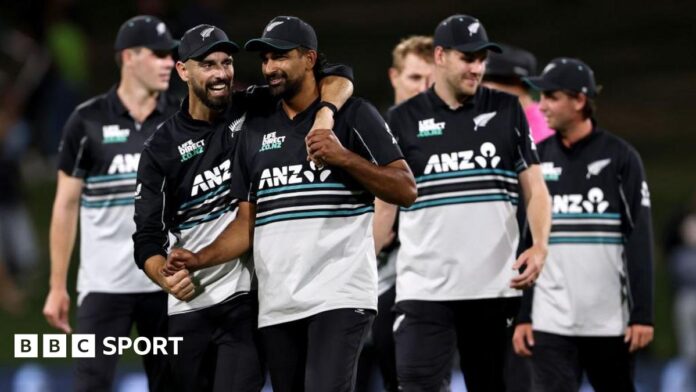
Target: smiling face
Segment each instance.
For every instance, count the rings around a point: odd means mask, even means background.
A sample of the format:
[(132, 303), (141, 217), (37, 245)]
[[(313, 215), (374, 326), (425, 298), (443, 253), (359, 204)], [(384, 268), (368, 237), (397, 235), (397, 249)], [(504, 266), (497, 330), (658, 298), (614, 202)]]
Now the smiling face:
[(539, 107), (545, 118), (549, 128), (556, 130), (562, 134), (566, 131), (572, 128), (572, 126), (584, 120), (582, 113), (583, 108), (586, 102), (586, 98), (583, 94), (579, 94), (576, 98), (562, 91), (544, 91), (541, 96)]
[(180, 62), (177, 63), (177, 70), (180, 76), (189, 86), (196, 98), (209, 108), (216, 111), (224, 109), (229, 103), (232, 91), (234, 72), (233, 59), (230, 54), (223, 52), (212, 52), (200, 60), (190, 59), (184, 63)]
[(462, 52), (452, 49), (447, 49), (438, 46), (435, 50), (435, 57), (436, 71), (441, 75), (441, 79), (445, 82), (447, 88), (457, 100), (462, 101), (468, 97), (474, 95), (481, 83), (486, 67), (487, 50), (482, 50), (475, 52)]
[(270, 91), (273, 96), (278, 96), (287, 100), (293, 97), (299, 92), (308, 73), (311, 73), (316, 61), (316, 52), (312, 50), (307, 50), (293, 49), (289, 51), (277, 52), (261, 52), (262, 68), (262, 72), (269, 86)]
[(170, 51), (157, 52), (145, 47), (123, 49), (122, 60), (124, 69), (143, 86), (149, 91), (160, 92), (167, 90), (170, 79), (171, 71), (174, 66), (174, 62)]

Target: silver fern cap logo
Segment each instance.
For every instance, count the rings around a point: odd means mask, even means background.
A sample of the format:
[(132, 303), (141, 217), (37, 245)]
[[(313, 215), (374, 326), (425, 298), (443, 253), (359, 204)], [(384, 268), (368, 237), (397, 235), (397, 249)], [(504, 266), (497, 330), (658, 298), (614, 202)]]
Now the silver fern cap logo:
[(275, 21), (277, 22), (272, 22), (268, 24), (266, 28), (266, 32), (269, 32), (274, 28), (279, 25), (284, 23), (284, 21)]
[(210, 27), (201, 31), (200, 34), (202, 38), (202, 40), (204, 40), (210, 36), (214, 30), (216, 28), (212, 27)]
[(473, 119), (474, 125), (475, 123), (474, 131), (478, 131), (477, 130), (478, 127), (485, 127), (488, 123), (497, 113), (495, 110), (494, 112), (484, 113), (477, 116)]
[(549, 63), (544, 69), (542, 73), (542, 74), (546, 74), (557, 66), (556, 65), (555, 63)]
[(476, 21), (476, 22), (470, 24), (467, 28), (469, 32), (470, 36), (472, 36), (477, 33), (481, 25), (480, 22)]
[(166, 27), (164, 23), (162, 22), (161, 22), (157, 24), (156, 29), (158, 36), (164, 35), (166, 31)]

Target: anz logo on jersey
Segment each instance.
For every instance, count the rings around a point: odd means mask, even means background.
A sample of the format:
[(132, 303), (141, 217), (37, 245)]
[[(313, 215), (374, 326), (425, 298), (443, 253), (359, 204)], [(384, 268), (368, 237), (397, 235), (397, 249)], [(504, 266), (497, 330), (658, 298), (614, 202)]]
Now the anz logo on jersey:
[(312, 160), (307, 164), (290, 165), (271, 168), (267, 168), (262, 171), (259, 183), (259, 189), (263, 189), (280, 186), (301, 184), (306, 183), (324, 183), (331, 174), (331, 170), (326, 167), (318, 167)]
[(494, 144), (490, 142), (485, 142), (480, 147), (478, 151), (481, 155), (476, 155), (477, 151), (473, 150), (460, 151), (449, 153), (433, 154), (429, 158), (424, 171), (424, 175), (454, 171), (468, 170), (479, 168), (496, 168), (500, 164), (501, 158), (496, 155), (497, 150)]
[(609, 202), (604, 199), (604, 193), (600, 188), (594, 187), (589, 190), (586, 198), (581, 194), (557, 194), (553, 195), (553, 214), (564, 213), (603, 213), (609, 208)]
[(140, 153), (135, 153), (133, 154), (118, 154), (114, 156), (108, 170), (109, 175), (115, 174), (119, 174), (132, 173), (137, 172), (140, 157)]
[(231, 161), (227, 159), (219, 165), (210, 170), (206, 170), (202, 173), (197, 174), (194, 178), (191, 194), (192, 197), (198, 195), (199, 191), (206, 192), (219, 186), (231, 178), (231, 174), (230, 169), (231, 165)]

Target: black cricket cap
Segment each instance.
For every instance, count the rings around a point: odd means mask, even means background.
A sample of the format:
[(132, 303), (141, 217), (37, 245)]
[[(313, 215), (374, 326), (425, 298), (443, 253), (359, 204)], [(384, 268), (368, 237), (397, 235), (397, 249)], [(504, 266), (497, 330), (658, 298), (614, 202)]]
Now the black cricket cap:
[(547, 65), (540, 76), (526, 78), (522, 79), (533, 88), (540, 91), (549, 91), (566, 90), (585, 94), (591, 97), (595, 96), (599, 92), (595, 82), (594, 73), (590, 67), (579, 59), (569, 58), (556, 58)]
[(487, 59), (486, 71), (484, 77), (522, 78), (536, 75), (537, 61), (535, 56), (529, 51), (519, 48), (507, 45), (499, 44), (502, 49), (502, 53), (491, 53)]
[(434, 45), (469, 53), (485, 49), (499, 53), (503, 52), (501, 48), (498, 44), (489, 41), (487, 34), (483, 26), (478, 19), (467, 15), (452, 15), (441, 22), (437, 27), (434, 34)]
[(229, 40), (227, 35), (220, 28), (206, 24), (202, 24), (192, 28), (185, 32), (181, 39), (178, 49), (179, 60), (184, 62), (190, 59), (199, 59), (214, 51), (220, 51), (228, 53), (235, 53), (239, 51), (239, 46), (234, 42)]
[(318, 50), (318, 42), (316, 34), (311, 25), (297, 17), (291, 16), (279, 16), (272, 19), (265, 27), (261, 38), (252, 39), (245, 43), (245, 50), (254, 52), (257, 51), (275, 50), (286, 51), (300, 47), (314, 50)]
[(156, 17), (148, 15), (140, 15), (132, 18), (123, 23), (119, 29), (114, 45), (115, 51), (120, 51), (128, 48), (139, 47), (146, 47), (154, 51), (173, 51), (179, 43), (173, 39), (166, 25), (161, 20)]

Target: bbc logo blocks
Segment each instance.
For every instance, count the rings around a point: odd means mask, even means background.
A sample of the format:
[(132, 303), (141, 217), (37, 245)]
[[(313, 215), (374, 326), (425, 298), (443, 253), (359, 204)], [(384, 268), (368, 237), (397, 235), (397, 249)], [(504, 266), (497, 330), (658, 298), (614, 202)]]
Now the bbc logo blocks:
[[(35, 334), (14, 334), (14, 354), (15, 358), (39, 358), (39, 346), (41, 346), (41, 356), (45, 358), (66, 358), (68, 355), (67, 351), (68, 347), (68, 337), (64, 334), (45, 334), (41, 336), (41, 344), (39, 344), (39, 335)], [(71, 348), (71, 357), (76, 358), (95, 358), (95, 344), (96, 340), (94, 334), (70, 334)]]

